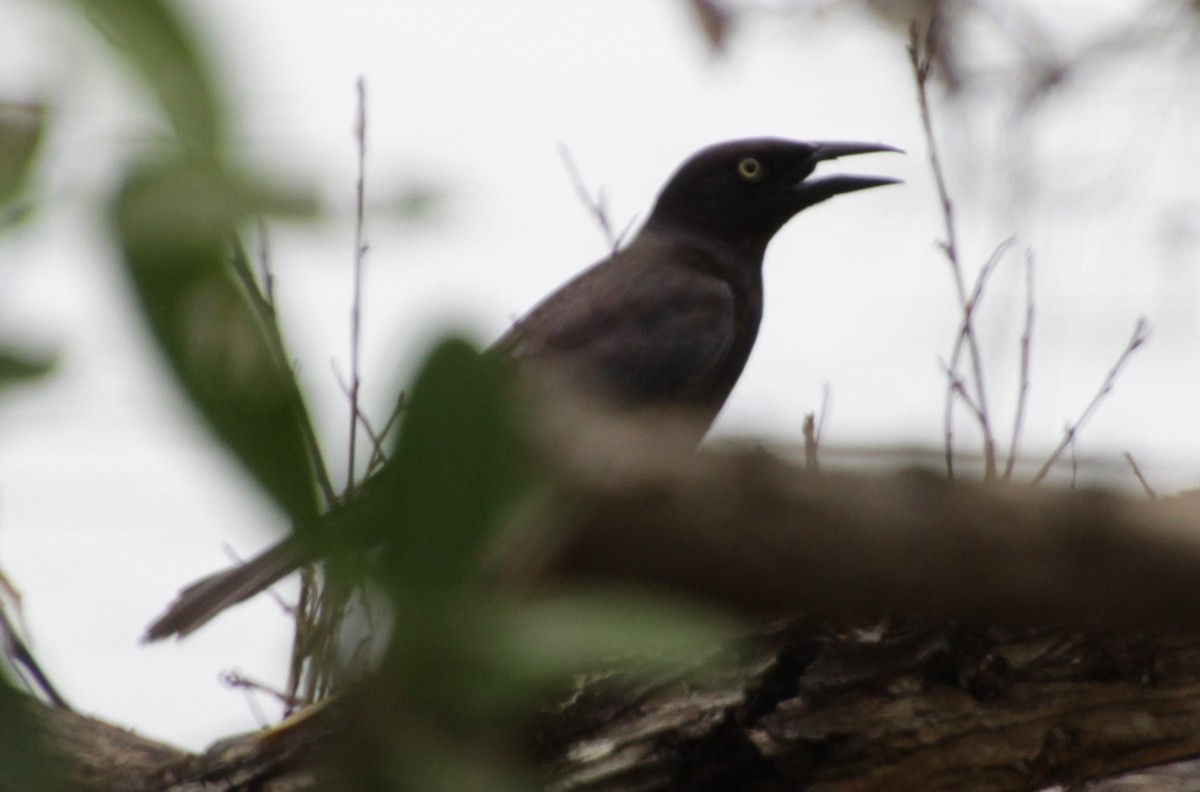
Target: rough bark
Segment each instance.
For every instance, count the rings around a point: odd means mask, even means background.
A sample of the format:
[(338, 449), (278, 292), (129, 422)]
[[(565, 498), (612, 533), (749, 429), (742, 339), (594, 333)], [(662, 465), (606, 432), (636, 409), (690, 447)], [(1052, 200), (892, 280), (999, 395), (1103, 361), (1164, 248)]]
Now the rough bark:
[[(1106, 778), (1134, 768), (1168, 764), (1200, 753), (1200, 640), (1196, 638), (1085, 634), (1064, 629), (1012, 630), (948, 628), (829, 635), (791, 629), (760, 662), (743, 665), (744, 676), (682, 690), (675, 684), (628, 699), (621, 715), (589, 722), (590, 700), (562, 714), (561, 725), (577, 717), (583, 726), (573, 732), (564, 724), (552, 788), (560, 792), (632, 792), (636, 790), (955, 790), (1025, 790)], [(1180, 770), (1162, 768), (1145, 776), (1146, 788), (1162, 789), (1164, 774)]]
[[(539, 736), (547, 789), (556, 792), (673, 792), (809, 790), (1027, 790), (1108, 778), (1093, 789), (1200, 789), (1200, 767), (1179, 761), (1200, 754), (1200, 635), (1097, 634), (1061, 629), (896, 628), (883, 625), (846, 632), (795, 624), (761, 634), (739, 662), (690, 677), (641, 682), (604, 680), (587, 684), (542, 723)], [(316, 772), (343, 722), (335, 708), (323, 708), (268, 731), (224, 740), (202, 755), (188, 755), (102, 723), (59, 711), (47, 711), (57, 737), (76, 762), (78, 789), (180, 792), (254, 790), (293, 792), (318, 788)], [(1114, 776), (1138, 768), (1154, 768), (1119, 780)]]
[[(509, 563), (507, 582), (541, 586), (584, 578), (616, 579), (688, 593), (765, 620), (779, 614), (808, 613), (803, 622), (763, 629), (740, 646), (730, 664), (682, 678), (615, 685), (611, 679), (586, 686), (540, 725), (540, 760), (548, 790), (597, 792), (645, 790), (1018, 790), (1111, 777), (1155, 765), (1155, 771), (1109, 783), (1111, 789), (1189, 788), (1190, 765), (1162, 766), (1200, 754), (1200, 535), (1194, 498), (1151, 503), (1111, 495), (953, 484), (919, 473), (882, 477), (810, 476), (763, 453), (680, 455), (670, 452), (605, 457), (602, 443), (589, 442), (587, 455), (567, 456), (559, 469), (570, 493), (569, 526), (559, 526), (535, 568)], [(298, 790), (315, 788), (314, 767), (346, 722), (329, 706), (272, 731), (224, 741), (203, 755), (189, 755), (60, 711), (48, 715), (84, 790)]]

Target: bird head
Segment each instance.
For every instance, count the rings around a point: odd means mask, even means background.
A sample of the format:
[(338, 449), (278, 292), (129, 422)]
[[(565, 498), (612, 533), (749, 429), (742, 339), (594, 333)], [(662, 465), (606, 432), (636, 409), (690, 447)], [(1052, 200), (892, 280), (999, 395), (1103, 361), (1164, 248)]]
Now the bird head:
[(694, 236), (709, 241), (736, 246), (749, 245), (764, 248), (774, 234), (799, 211), (839, 194), (899, 182), (895, 178), (842, 174), (812, 177), (819, 162), (856, 154), (902, 150), (878, 143), (837, 142), (803, 142), (772, 138), (761, 138), (732, 141), (711, 146), (695, 154), (678, 169), (661, 192), (646, 227)]

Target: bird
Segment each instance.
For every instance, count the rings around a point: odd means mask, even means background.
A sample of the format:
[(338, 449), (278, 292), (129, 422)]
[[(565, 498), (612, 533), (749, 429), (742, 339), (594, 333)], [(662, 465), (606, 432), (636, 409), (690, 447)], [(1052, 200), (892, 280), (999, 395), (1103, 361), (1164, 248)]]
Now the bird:
[[(661, 190), (645, 223), (630, 242), (586, 269), (538, 303), (490, 347), (490, 352), (514, 362), (517, 372), (552, 371), (617, 410), (679, 410), (687, 413), (698, 445), (730, 395), (751, 354), (763, 315), (762, 265), (769, 242), (797, 213), (836, 195), (899, 183), (896, 178), (846, 174), (813, 177), (819, 163), (847, 156), (903, 150), (879, 143), (810, 141), (765, 137), (722, 142), (702, 149), (680, 165)], [(181, 591), (172, 605), (146, 630), (145, 642), (190, 634), (224, 610), (260, 592), (311, 559), (290, 537), (246, 561), (197, 581)]]

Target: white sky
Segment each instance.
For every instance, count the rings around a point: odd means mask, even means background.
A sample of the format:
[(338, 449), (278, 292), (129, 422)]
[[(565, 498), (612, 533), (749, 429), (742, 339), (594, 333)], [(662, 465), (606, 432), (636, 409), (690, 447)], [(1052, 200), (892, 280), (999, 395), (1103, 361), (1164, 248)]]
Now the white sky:
[[(948, 353), (956, 321), (950, 277), (933, 241), (942, 235), (902, 40), (889, 31), (851, 19), (757, 17), (739, 30), (721, 61), (706, 53), (681, 3), (637, 0), (532, 0), (522, 3), (212, 0), (179, 4), (210, 34), (205, 41), (232, 93), (238, 155), (248, 163), (319, 191), (332, 215), (317, 229), (272, 228), (271, 246), (285, 328), (335, 462), (344, 443), (345, 407), (330, 366), (346, 371), (352, 230), (354, 81), (363, 74), (369, 89), (370, 252), (364, 333), (367, 398), (381, 414), (435, 332), (464, 327), (484, 344), (547, 292), (605, 252), (604, 240), (576, 198), (556, 149), (566, 144), (591, 187), (604, 187), (617, 226), (645, 213), (661, 183), (688, 153), (717, 140), (754, 135), (885, 141), (911, 153), (857, 158), (832, 167), (904, 178), (907, 185), (845, 196), (808, 211), (785, 228), (767, 254), (767, 313), (756, 352), (715, 433), (797, 440), (805, 413), (819, 408), (824, 382), (832, 389), (829, 444), (940, 446), (944, 382), (937, 361)], [(22, 591), (37, 652), (67, 697), (84, 709), (191, 748), (255, 723), (242, 697), (215, 682), (221, 668), (276, 682), (282, 678), (289, 626), (269, 598), (240, 608), (182, 644), (141, 648), (137, 636), (181, 584), (224, 564), (222, 542), (246, 556), (284, 528), (277, 513), (245, 484), (182, 409), (143, 335), (88, 197), (104, 193), (123, 153), (146, 138), (146, 113), (131, 106), (130, 83), (106, 64), (102, 46), (42, 0), (0, 0), (0, 98), (27, 98), (40, 87), (55, 105), (56, 136), (46, 153), (46, 207), (30, 225), (0, 240), (0, 332), (60, 351), (62, 370), (48, 383), (0, 398), (0, 567)], [(1161, 50), (1064, 86), (1024, 128), (988, 102), (938, 112), (967, 260), (974, 269), (1005, 236), (1019, 235), (1018, 251), (998, 274), (981, 318), (995, 412), (1005, 428), (1011, 415), (1025, 248), (1037, 252), (1038, 315), (1026, 448), (1047, 450), (1090, 398), (1142, 314), (1156, 330), (1082, 437), (1080, 452), (1114, 459), (1128, 449), (1166, 491), (1200, 479), (1197, 277), (1200, 254), (1196, 80)], [(388, 200), (413, 183), (434, 183), (446, 193), (440, 213), (423, 226), (395, 221)], [(1059, 0), (1036, 7), (1074, 22), (1068, 41), (1080, 42), (1079, 4)], [(975, 54), (975, 64), (1003, 64), (1005, 47)]]

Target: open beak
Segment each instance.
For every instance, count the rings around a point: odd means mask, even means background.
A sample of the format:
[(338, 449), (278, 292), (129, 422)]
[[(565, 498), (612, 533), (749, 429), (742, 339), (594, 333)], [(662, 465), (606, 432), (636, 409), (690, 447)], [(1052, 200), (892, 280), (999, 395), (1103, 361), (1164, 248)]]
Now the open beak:
[[(836, 195), (891, 184), (902, 183), (899, 179), (887, 177), (841, 174), (805, 179), (796, 186), (796, 192), (801, 198), (805, 207), (818, 203)], [(878, 143), (836, 142), (823, 142), (814, 142), (815, 149), (809, 157), (813, 163), (837, 159), (841, 157), (867, 153), (884, 152), (904, 153), (902, 149)]]

